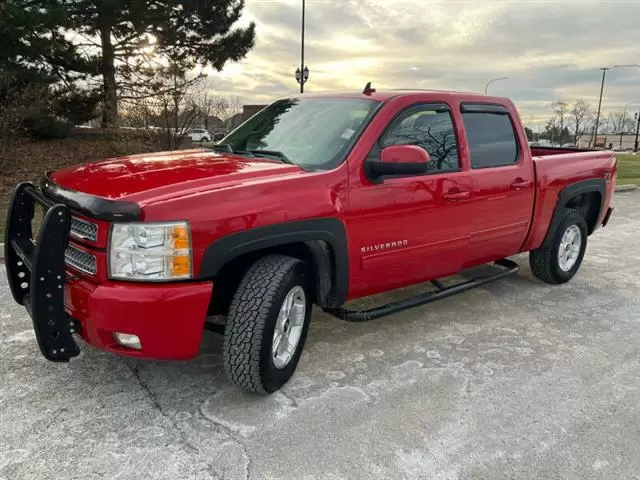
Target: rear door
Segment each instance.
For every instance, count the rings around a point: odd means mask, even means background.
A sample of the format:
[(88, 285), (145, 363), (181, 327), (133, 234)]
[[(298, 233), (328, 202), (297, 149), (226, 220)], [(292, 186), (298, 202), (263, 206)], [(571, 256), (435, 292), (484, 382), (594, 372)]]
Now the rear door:
[(534, 199), (534, 171), (527, 145), (518, 133), (516, 121), (504, 106), (478, 103), (463, 103), (460, 109), (469, 150), (473, 187), (473, 217), (470, 234), (470, 254), (467, 260), (467, 266), (491, 261), (515, 254), (519, 251), (526, 237), (531, 219)]

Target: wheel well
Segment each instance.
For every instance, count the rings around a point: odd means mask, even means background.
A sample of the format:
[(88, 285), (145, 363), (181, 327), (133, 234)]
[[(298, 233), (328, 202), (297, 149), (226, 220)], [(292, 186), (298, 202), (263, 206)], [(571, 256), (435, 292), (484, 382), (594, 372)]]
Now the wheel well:
[(600, 214), (600, 210), (602, 202), (602, 194), (598, 191), (591, 191), (585, 193), (579, 194), (572, 197), (568, 200), (565, 206), (566, 208), (575, 209), (584, 217), (587, 224), (589, 235), (595, 230), (598, 218)]
[(324, 306), (335, 287), (335, 256), (331, 247), (326, 241), (305, 241), (285, 244), (262, 249), (239, 256), (225, 263), (221, 268), (213, 280), (214, 286), (209, 309), (209, 315), (226, 315), (233, 297), (237, 288), (248, 269), (260, 258), (270, 254), (280, 254), (297, 258), (307, 265), (314, 279), (311, 294), (317, 304)]

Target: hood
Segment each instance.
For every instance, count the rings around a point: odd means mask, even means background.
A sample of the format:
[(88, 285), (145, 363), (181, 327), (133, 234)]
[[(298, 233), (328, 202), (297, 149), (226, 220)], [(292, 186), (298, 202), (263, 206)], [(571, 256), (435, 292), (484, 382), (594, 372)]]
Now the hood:
[(164, 197), (230, 186), (272, 176), (302, 172), (300, 167), (266, 159), (251, 158), (200, 149), (126, 156), (62, 169), (50, 174), (50, 179), (56, 184), (65, 188), (113, 200), (126, 200), (141, 203), (147, 203)]

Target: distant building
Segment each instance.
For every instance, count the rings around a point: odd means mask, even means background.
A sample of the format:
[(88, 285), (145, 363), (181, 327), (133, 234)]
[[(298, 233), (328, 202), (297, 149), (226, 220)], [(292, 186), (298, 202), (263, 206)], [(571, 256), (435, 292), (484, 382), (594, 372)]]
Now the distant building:
[[(598, 148), (602, 148), (626, 151), (632, 151), (635, 144), (635, 133), (626, 133), (622, 135), (610, 133), (602, 134), (599, 133), (596, 145)], [(582, 148), (588, 148), (592, 139), (592, 135), (588, 133), (585, 133), (578, 142), (578, 146)]]
[(209, 116), (206, 120), (205, 128), (212, 132), (218, 131), (218, 130), (222, 129), (224, 125), (224, 121), (217, 116), (213, 115), (214, 116)]
[(208, 116), (204, 125), (210, 132), (215, 133), (221, 132), (224, 133), (231, 131), (237, 127), (256, 113), (266, 107), (266, 105), (242, 105), (242, 111), (234, 114), (223, 120), (217, 116)]
[(227, 132), (228, 132), (236, 128), (242, 121), (241, 117), (242, 115), (241, 113), (237, 113), (225, 119), (223, 123), (223, 129)]
[(242, 120), (243, 122), (267, 106), (268, 105), (253, 104), (251, 105), (243, 105)]

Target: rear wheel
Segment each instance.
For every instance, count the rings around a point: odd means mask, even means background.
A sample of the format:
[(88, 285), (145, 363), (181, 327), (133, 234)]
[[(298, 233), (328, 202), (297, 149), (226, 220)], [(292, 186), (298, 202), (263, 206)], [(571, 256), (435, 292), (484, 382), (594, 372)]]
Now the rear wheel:
[(225, 372), (233, 383), (249, 391), (259, 393), (271, 393), (282, 387), (293, 375), (304, 346), (311, 316), (311, 295), (308, 287), (310, 283), (306, 267), (300, 260), (282, 255), (270, 255), (259, 260), (249, 268), (235, 293), (229, 310), (223, 347)]
[(552, 284), (558, 284), (567, 282), (576, 274), (582, 262), (586, 250), (588, 233), (586, 222), (582, 215), (575, 210), (567, 210), (564, 214), (548, 245), (530, 252), (530, 266), (533, 274), (542, 281)]

